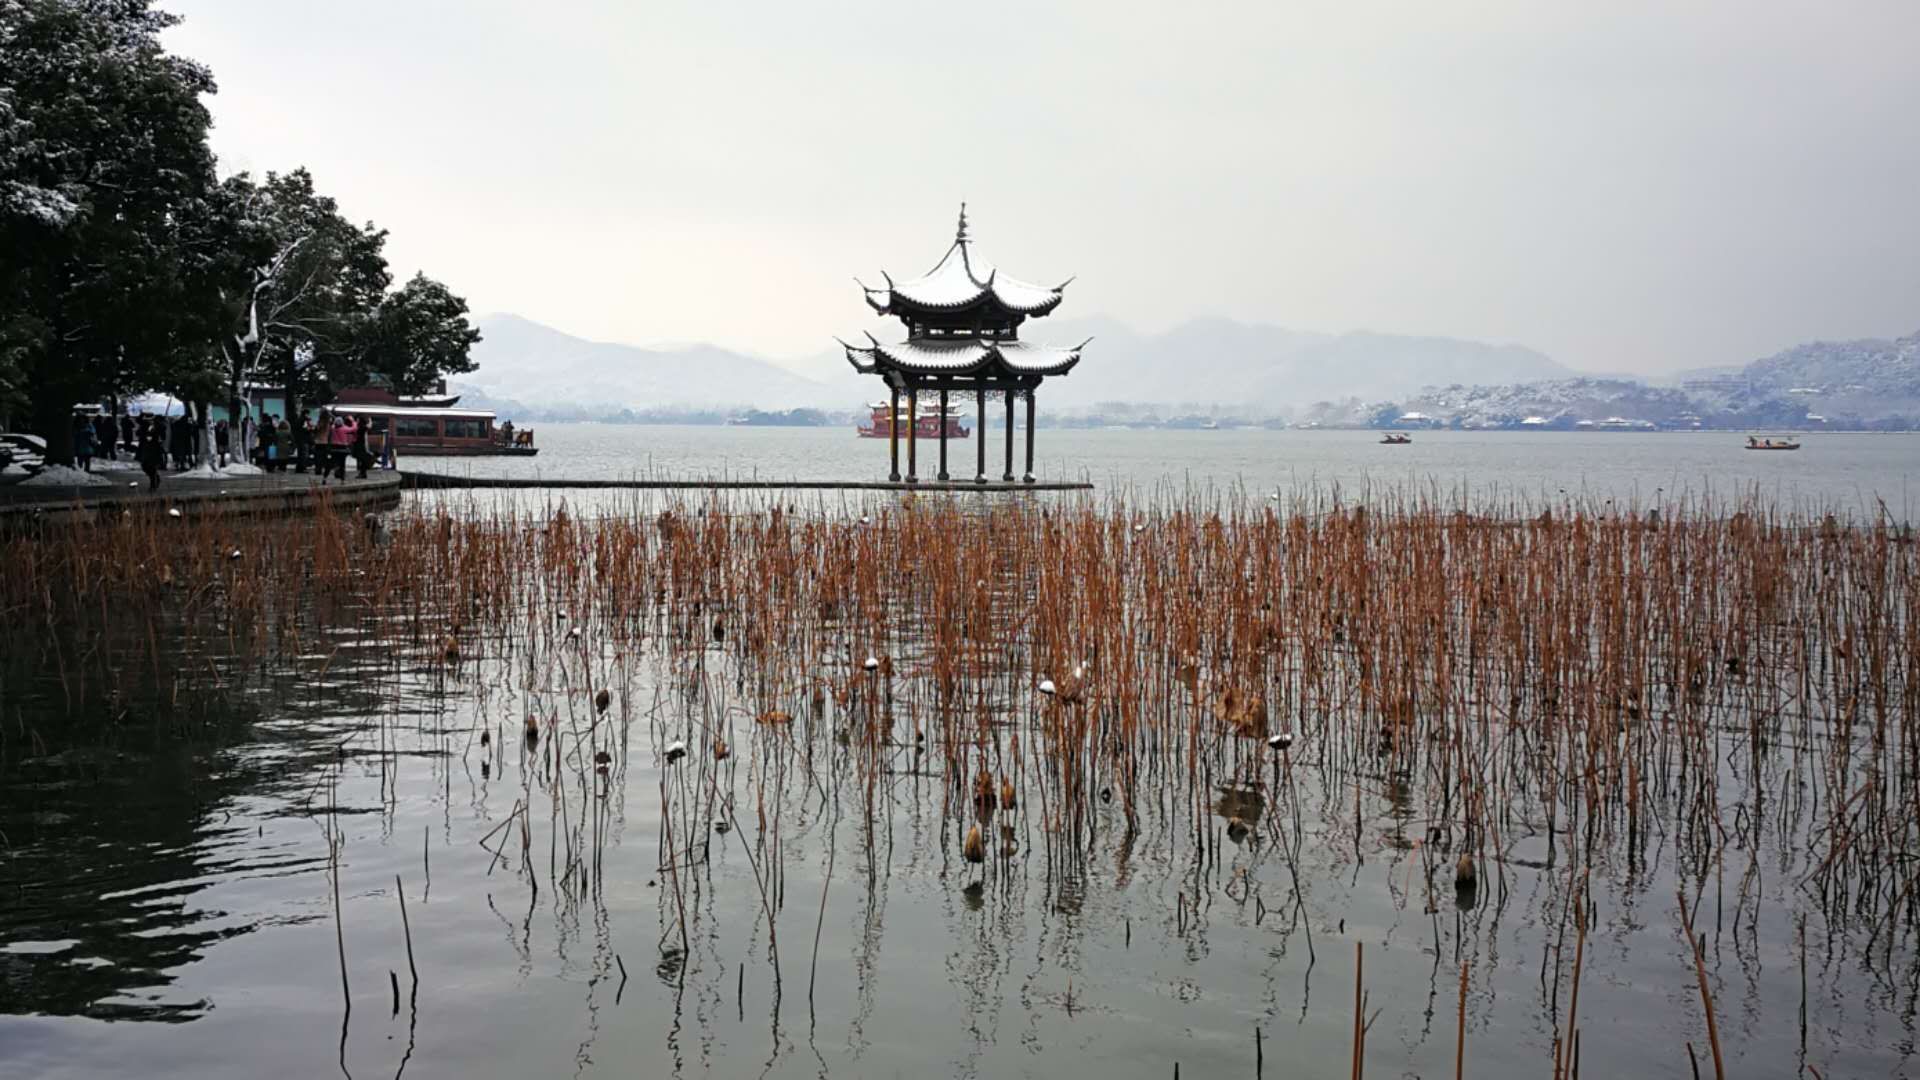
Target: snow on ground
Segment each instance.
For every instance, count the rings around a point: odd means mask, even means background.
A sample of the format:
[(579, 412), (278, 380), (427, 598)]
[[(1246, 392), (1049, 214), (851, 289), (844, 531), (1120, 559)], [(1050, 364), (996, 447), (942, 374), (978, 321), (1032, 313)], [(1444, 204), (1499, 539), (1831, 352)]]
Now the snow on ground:
[(34, 476), (21, 482), (21, 486), (108, 486), (111, 482), (106, 478), (64, 465), (50, 465)]
[(219, 468), (204, 460), (200, 465), (186, 471), (167, 475), (181, 479), (225, 479), (246, 476), (262, 475), (262, 470), (250, 464), (236, 461), (231, 463), (224, 468)]
[(4, 468), (0, 468), (0, 476), (29, 476), (30, 474), (28, 470), (18, 463), (9, 462)]

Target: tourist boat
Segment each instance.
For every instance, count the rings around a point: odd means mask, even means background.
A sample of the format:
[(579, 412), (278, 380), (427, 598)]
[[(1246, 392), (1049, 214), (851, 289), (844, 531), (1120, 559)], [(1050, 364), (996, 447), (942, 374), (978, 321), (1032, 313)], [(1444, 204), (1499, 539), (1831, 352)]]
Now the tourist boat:
[(1412, 440), (1410, 435), (1405, 433), (1389, 432), (1383, 436), (1380, 442), (1385, 445), (1401, 445), (1410, 444)]
[(1801, 445), (1798, 441), (1786, 439), (1775, 440), (1770, 438), (1764, 439), (1758, 439), (1750, 436), (1745, 448), (1749, 450), (1777, 450), (1792, 451), (1800, 449)]
[[(904, 437), (911, 422), (914, 437), (920, 439), (937, 439), (941, 436), (942, 420), (939, 405), (921, 406), (915, 419), (904, 399), (901, 408), (894, 416)], [(889, 422), (890, 402), (878, 401), (870, 404), (872, 412), (868, 421), (857, 426), (857, 434), (863, 438), (889, 438), (893, 432)], [(961, 424), (962, 413), (959, 406), (950, 404), (946, 410), (944, 419), (947, 438), (967, 438), (970, 430)]]
[(376, 454), (382, 453), (385, 439), (391, 437), (397, 453), (402, 459), (409, 455), (442, 456), (533, 456), (538, 453), (531, 430), (496, 426), (496, 413), (485, 410), (427, 406), (340, 403), (332, 407), (347, 415), (365, 417), (370, 421), (369, 449)]

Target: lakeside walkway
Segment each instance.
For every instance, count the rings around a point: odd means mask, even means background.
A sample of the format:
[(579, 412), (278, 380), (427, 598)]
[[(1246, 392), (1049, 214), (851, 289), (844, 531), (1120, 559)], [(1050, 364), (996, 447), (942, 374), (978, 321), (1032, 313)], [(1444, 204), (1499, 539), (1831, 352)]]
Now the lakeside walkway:
[(403, 470), (404, 486), (414, 489), (570, 489), (840, 491), (982, 492), (986, 493), (1092, 491), (1092, 483), (1081, 481), (1047, 481), (1023, 482), (956, 480), (945, 481), (825, 480), (657, 479), (614, 480), (610, 479), (512, 478), (475, 476)]
[(76, 486), (30, 485), (18, 482), (0, 484), (0, 526), (31, 520), (57, 521), (115, 510), (131, 511), (168, 509), (229, 514), (290, 514), (310, 510), (324, 498), (333, 507), (386, 508), (399, 502), (403, 477), (395, 471), (374, 471), (364, 481), (353, 476), (321, 486), (318, 475), (291, 472), (251, 475), (195, 475), (164, 472), (159, 490), (149, 492), (146, 474), (124, 462), (96, 463), (94, 475), (107, 477), (109, 484)]

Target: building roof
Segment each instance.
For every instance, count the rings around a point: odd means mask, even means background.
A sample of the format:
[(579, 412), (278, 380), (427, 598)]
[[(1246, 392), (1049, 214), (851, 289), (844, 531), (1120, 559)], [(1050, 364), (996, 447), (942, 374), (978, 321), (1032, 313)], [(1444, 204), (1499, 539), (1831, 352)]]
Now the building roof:
[(894, 314), (904, 310), (946, 312), (969, 308), (989, 298), (1003, 308), (1017, 314), (1038, 316), (1048, 313), (1061, 302), (1067, 281), (1051, 288), (1026, 282), (1003, 274), (975, 250), (967, 231), (965, 208), (963, 203), (956, 238), (941, 259), (925, 276), (898, 283), (886, 274), (887, 288), (872, 288), (862, 285), (868, 304), (881, 315)]
[(434, 406), (429, 407), (417, 406), (367, 405), (340, 402), (324, 408), (333, 413), (352, 416), (357, 415), (403, 417), (486, 419), (496, 418), (496, 413), (490, 410), (468, 409)]
[(972, 375), (995, 370), (1015, 375), (1063, 375), (1079, 362), (1081, 350), (1087, 342), (1067, 348), (1016, 341), (999, 341), (972, 339), (948, 341), (917, 340), (885, 344), (869, 337), (870, 347), (843, 344), (850, 364), (863, 374), (892, 369), (915, 375)]

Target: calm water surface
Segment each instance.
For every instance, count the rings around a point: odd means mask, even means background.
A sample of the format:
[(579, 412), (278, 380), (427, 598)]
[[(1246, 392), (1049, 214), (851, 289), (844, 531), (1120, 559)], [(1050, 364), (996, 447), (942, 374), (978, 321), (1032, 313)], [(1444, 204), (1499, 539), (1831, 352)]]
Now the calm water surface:
[[(876, 834), (832, 796), (832, 735), (802, 717), (792, 737), (816, 755), (766, 812), (782, 821), (778, 975), (758, 883), (769, 853), (735, 832), (704, 832), (683, 871), (695, 934), (682, 946), (667, 889), (661, 801), (677, 778), (663, 747), (700, 709), (674, 681), (643, 682), (618, 706), (621, 765), (602, 784), (595, 872), (563, 883), (567, 786), (512, 736), (528, 709), (584, 717), (591, 677), (549, 653), (445, 677), (345, 623), (307, 640), (297, 670), (235, 702), (234, 736), (183, 738), (139, 726), (73, 747), (10, 708), (0, 786), (0, 1077), (521, 1076), (898, 1076), (1169, 1077), (1253, 1076), (1259, 1029), (1267, 1076), (1337, 1076), (1348, 1068), (1357, 942), (1377, 1022), (1368, 1038), (1369, 1076), (1452, 1076), (1459, 964), (1468, 963), (1467, 1074), (1508, 1078), (1546, 1074), (1574, 947), (1560, 933), (1572, 882), (1541, 831), (1517, 841), (1502, 895), (1458, 901), (1443, 867), (1430, 894), (1416, 848), (1424, 824), (1390, 776), (1329, 783), (1306, 771), (1301, 913), (1268, 826), (1236, 844), (1212, 821), (1213, 856), (1196, 866), (1191, 834), (1164, 820), (1126, 836), (1116, 808), (1095, 822), (1096, 843), (1070, 873), (1049, 862), (1028, 818), (1015, 824), (1018, 852), (975, 893), (934, 778), (902, 761)], [(1379, 447), (1368, 433), (1041, 432), (1046, 472), (1147, 489), (1176, 476), (1226, 486), (1464, 484), (1544, 497), (1563, 488), (1627, 499), (1663, 490), (1760, 490), (1778, 499), (1861, 505), (1876, 491), (1901, 516), (1920, 441), (1910, 436), (1813, 436), (1800, 454), (1745, 454), (1732, 436), (1420, 434), (1412, 447)], [(1739, 856), (1699, 914), (1732, 1076), (1788, 1076), (1799, 1072), (1803, 1001), (1808, 1055), (1830, 1077), (1907, 1075), (1920, 985), (1911, 937), (1866, 938), (1812, 922), (1812, 964), (1798, 950), (1796, 861), (1781, 847)], [(1653, 850), (1649, 862), (1596, 864), (1580, 1006), (1585, 1076), (1688, 1076), (1684, 1044), (1706, 1051), (1690, 954), (1675, 923), (1673, 853)], [(540, 459), (435, 462), (495, 474), (847, 477), (878, 472), (885, 446), (836, 430), (539, 425)], [(742, 741), (754, 730), (722, 687), (717, 701)], [(339, 835), (339, 938), (329, 866), (329, 830)], [(421, 982), (410, 998), (403, 893)]]
[[(1555, 502), (1561, 493), (1653, 503), (1674, 492), (1728, 498), (1756, 492), (1777, 505), (1827, 504), (1870, 511), (1877, 496), (1905, 521), (1920, 480), (1920, 434), (1816, 434), (1804, 436), (1798, 452), (1747, 452), (1741, 434), (1418, 432), (1410, 446), (1380, 446), (1376, 431), (1214, 431), (1040, 430), (1036, 433), (1036, 473), (1043, 479), (1089, 480), (1105, 491), (1205, 490), (1296, 493), (1309, 490), (1474, 492), (1478, 498)], [(408, 469), (489, 476), (603, 479), (718, 477), (778, 480), (884, 479), (888, 469), (888, 442), (857, 438), (851, 429), (535, 424), (540, 453), (536, 458), (414, 458), (403, 464)], [(972, 478), (977, 442), (969, 438), (949, 441), (950, 475)], [(987, 432), (988, 476), (999, 477), (1003, 443), (997, 430)], [(937, 474), (937, 443), (920, 445), (920, 476)]]

